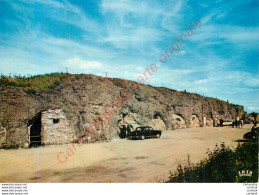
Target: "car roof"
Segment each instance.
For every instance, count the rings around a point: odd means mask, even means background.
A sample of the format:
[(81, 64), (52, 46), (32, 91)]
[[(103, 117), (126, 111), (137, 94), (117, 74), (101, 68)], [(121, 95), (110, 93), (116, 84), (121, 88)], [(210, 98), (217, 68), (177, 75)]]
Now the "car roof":
[(151, 126), (138, 126), (140, 127), (135, 127), (138, 128), (149, 128)]

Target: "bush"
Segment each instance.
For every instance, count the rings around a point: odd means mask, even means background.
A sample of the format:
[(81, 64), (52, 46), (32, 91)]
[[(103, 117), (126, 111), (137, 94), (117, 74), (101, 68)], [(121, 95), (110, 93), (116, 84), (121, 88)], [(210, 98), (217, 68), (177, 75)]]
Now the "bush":
[[(237, 148), (233, 151), (223, 143), (220, 146), (216, 145), (215, 150), (207, 152), (208, 157), (197, 164), (191, 163), (188, 155), (187, 163), (183, 164), (179, 163), (175, 172), (170, 171), (169, 182), (179, 182), (181, 183), (190, 182), (194, 183), (197, 182), (201, 183), (206, 182), (210, 183), (211, 182), (215, 183), (228, 182), (232, 183), (235, 182), (239, 182), (243, 183), (248, 182), (258, 182), (258, 145), (257, 141), (255, 142), (249, 142), (242, 145), (239, 144)], [(240, 177), (239, 174), (242, 170), (247, 170), (252, 171), (252, 176), (246, 176)]]
[(0, 82), (0, 86), (8, 86), (23, 87), (29, 90), (27, 91), (30, 92), (34, 93), (39, 92), (45, 92), (49, 93), (52, 92), (53, 89), (60, 85), (67, 74), (61, 73), (53, 73), (51, 74), (40, 75), (29, 77), (20, 77), (22, 76), (16, 77), (18, 76), (10, 77), (2, 75), (1, 74)]

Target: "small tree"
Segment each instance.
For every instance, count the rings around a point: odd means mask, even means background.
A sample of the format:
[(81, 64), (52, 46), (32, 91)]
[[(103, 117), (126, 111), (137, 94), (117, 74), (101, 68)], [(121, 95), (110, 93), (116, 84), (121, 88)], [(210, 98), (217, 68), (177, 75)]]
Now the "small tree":
[(254, 118), (255, 122), (258, 114), (258, 113), (252, 112), (251, 114)]

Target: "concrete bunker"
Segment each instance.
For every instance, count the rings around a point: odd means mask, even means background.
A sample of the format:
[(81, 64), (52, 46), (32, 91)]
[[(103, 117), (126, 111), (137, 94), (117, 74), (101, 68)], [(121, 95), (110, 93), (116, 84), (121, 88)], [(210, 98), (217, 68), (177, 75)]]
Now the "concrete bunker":
[(74, 132), (71, 128), (63, 111), (59, 109), (54, 109), (56, 110), (49, 109), (49, 110), (39, 113), (30, 121), (29, 130), (29, 144), (30, 146), (34, 145), (49, 144), (62, 144), (69, 143), (73, 142), (74, 138)]

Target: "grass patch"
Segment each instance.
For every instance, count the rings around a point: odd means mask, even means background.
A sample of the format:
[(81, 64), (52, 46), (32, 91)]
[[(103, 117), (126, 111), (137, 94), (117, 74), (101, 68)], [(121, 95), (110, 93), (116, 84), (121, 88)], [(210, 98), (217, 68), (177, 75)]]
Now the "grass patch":
[[(223, 143), (220, 146), (216, 145), (215, 150), (207, 152), (208, 157), (200, 162), (195, 164), (190, 162), (189, 155), (186, 163), (179, 163), (176, 170), (172, 173), (170, 170), (169, 183), (222, 183), (226, 182), (231, 183), (235, 183), (258, 182), (258, 144), (257, 140), (252, 142), (244, 143), (241, 145), (239, 144), (237, 148), (233, 151)], [(239, 176), (239, 174), (242, 170), (247, 171), (252, 171), (252, 176)]]
[(68, 75), (64, 73), (50, 73), (52, 74), (38, 75), (37, 75), (29, 77), (17, 77), (19, 76), (12, 77), (1, 75), (0, 82), (0, 86), (9, 86), (22, 87), (28, 89), (28, 92), (36, 93), (37, 92), (42, 92), (51, 93), (53, 89), (60, 85), (65, 77)]

